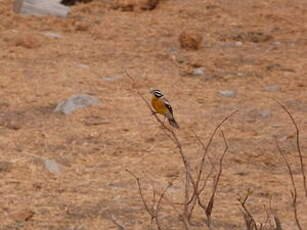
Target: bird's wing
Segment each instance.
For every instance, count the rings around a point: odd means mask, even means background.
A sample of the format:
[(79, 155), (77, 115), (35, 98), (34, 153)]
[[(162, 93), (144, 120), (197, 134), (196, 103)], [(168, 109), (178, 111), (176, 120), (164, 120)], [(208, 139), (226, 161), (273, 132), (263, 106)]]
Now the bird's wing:
[(170, 112), (173, 117), (173, 110), (171, 106), (169, 101), (167, 99), (163, 98), (163, 101), (165, 105)]

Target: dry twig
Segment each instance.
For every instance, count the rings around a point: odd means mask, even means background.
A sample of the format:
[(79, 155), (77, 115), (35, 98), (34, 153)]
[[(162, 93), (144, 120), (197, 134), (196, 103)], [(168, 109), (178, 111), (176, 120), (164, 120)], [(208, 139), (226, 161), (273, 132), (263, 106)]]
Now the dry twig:
[(258, 230), (258, 228), (256, 222), (254, 218), (248, 209), (246, 205), (246, 203), (251, 193), (251, 191), (249, 188), (246, 195), (244, 198), (240, 197), (239, 196), (238, 200), (240, 203), (243, 210), (242, 211), (242, 212), (245, 222), (247, 229), (248, 230)]
[(209, 201), (207, 205), (206, 206), (202, 203), (200, 199), (198, 199), (198, 204), (199, 202), (200, 207), (204, 209), (208, 220), (207, 224), (210, 228), (211, 222), (211, 217), (212, 211), (214, 204), (214, 200), (219, 182), (222, 174), (223, 166), (223, 162), (225, 155), (227, 152), (229, 147), (223, 131), (221, 131), (222, 136), (224, 141), (225, 147), (224, 151), (219, 161), (219, 168), (215, 181), (213, 185), (213, 190)]
[(287, 113), (293, 124), (295, 128), (296, 132), (296, 145), (299, 156), (300, 162), (301, 172), (303, 179), (303, 183), (305, 194), (306, 198), (307, 196), (307, 185), (305, 171), (305, 167), (303, 159), (303, 157), (300, 145), (300, 132), (297, 124), (295, 120), (292, 115), (286, 107), (286, 106), (282, 104), (278, 101), (274, 99), (273, 100), (280, 105), (283, 110)]
[[(235, 114), (239, 110), (236, 110), (230, 114), (223, 119), (215, 128), (211, 135), (207, 144), (207, 145), (204, 144), (198, 135), (194, 132), (193, 132), (195, 137), (202, 147), (203, 149), (203, 153), (198, 172), (196, 180), (195, 179), (194, 191), (191, 197), (188, 202), (188, 203), (192, 203), (189, 214), (188, 219), (190, 219), (195, 205), (194, 199), (198, 199), (198, 204), (204, 209), (206, 214), (208, 218), (208, 224), (210, 224), (210, 218), (213, 206), (213, 205), (216, 189), (215, 190), (214, 189), (209, 202), (207, 206), (205, 206), (202, 202), (200, 198), (201, 193), (204, 191), (206, 184), (213, 171), (214, 167), (214, 165), (211, 169), (209, 173), (203, 182), (203, 186), (200, 186), (200, 184), (202, 177), (205, 164), (205, 160), (207, 156), (209, 160), (211, 163), (208, 153), (209, 148), (217, 132), (226, 121)], [(222, 134), (225, 145), (225, 149), (221, 159), (219, 159), (223, 161), (224, 156), (225, 154), (228, 150), (228, 146), (227, 142), (223, 133)], [(213, 185), (217, 187), (219, 180), (220, 175), (217, 176), (218, 180), (214, 183), (216, 184)], [(220, 162), (219, 175), (221, 172), (221, 167), (222, 165), (220, 160)]]
[[(151, 217), (151, 221), (155, 221), (158, 230), (162, 230), (161, 223), (160, 225), (159, 218), (159, 214), (161, 207), (161, 203), (168, 189), (172, 186), (175, 179), (177, 179), (178, 178), (174, 178), (163, 190), (160, 194), (159, 199), (158, 198), (157, 202), (155, 198), (153, 198), (154, 203), (153, 201), (152, 207), (149, 207), (149, 206), (146, 201), (144, 196), (143, 193), (140, 181), (140, 178), (138, 177), (133, 173), (130, 170), (126, 169), (127, 172), (135, 178), (138, 188), (139, 194), (141, 198), (145, 209), (150, 216)], [(155, 197), (157, 192), (153, 187), (153, 197)]]
[(110, 215), (110, 220), (117, 226), (118, 230), (125, 230), (126, 229), (123, 225), (119, 223), (117, 219), (112, 215)]
[(130, 171), (131, 170), (126, 169), (126, 170), (129, 174), (135, 178), (138, 188), (139, 194), (141, 198), (145, 209), (151, 217), (152, 220), (156, 217), (154, 212), (152, 208), (149, 208), (149, 207), (144, 197), (140, 181), (140, 178), (135, 175), (135, 174)]
[(292, 199), (292, 206), (294, 214), (295, 221), (297, 226), (299, 230), (302, 230), (302, 228), (299, 221), (297, 210), (297, 190), (296, 185), (294, 179), (293, 173), (290, 165), (285, 155), (280, 146), (276, 137), (274, 138), (275, 140), (276, 146), (287, 167), (291, 182), (292, 186), (292, 191), (290, 191), (290, 192)]
[(161, 229), (159, 219), (159, 214), (161, 206), (161, 202), (165, 195), (165, 194), (169, 188), (173, 185), (173, 182), (170, 182), (165, 188), (160, 195), (159, 201), (158, 199), (155, 210), (156, 219), (155, 217), (156, 222), (156, 226), (157, 225), (159, 230)]

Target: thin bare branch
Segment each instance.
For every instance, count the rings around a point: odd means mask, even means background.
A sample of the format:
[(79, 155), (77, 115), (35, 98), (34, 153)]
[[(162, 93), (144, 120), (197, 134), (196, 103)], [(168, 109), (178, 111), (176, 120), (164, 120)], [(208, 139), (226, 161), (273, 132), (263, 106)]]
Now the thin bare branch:
[(275, 138), (275, 142), (278, 150), (285, 163), (288, 170), (289, 176), (290, 176), (290, 180), (292, 185), (292, 191), (290, 191), (292, 199), (292, 206), (294, 214), (294, 219), (295, 217), (296, 224), (299, 230), (302, 230), (302, 228), (299, 221), (297, 210), (297, 190), (296, 185), (294, 179), (293, 173), (290, 165), (283, 151), (282, 150), (276, 137)]
[[(197, 177), (193, 185), (194, 189), (194, 191), (191, 197), (188, 201), (188, 204), (192, 202), (195, 197), (197, 198), (198, 202), (198, 204), (205, 208), (205, 205), (203, 205), (200, 199), (200, 194), (203, 192), (207, 182), (209, 175), (207, 177), (204, 182), (204, 183), (200, 188), (200, 184), (204, 169), (206, 156), (208, 156), (209, 162), (210, 160), (208, 153), (209, 148), (217, 132), (222, 125), (231, 117), (240, 110), (235, 110), (230, 114), (223, 119), (215, 128), (212, 133), (207, 144), (208, 145), (205, 145), (198, 135), (194, 132), (193, 132), (195, 137), (202, 147), (203, 149), (203, 153), (200, 164), (199, 163), (199, 168), (198, 172)], [(209, 171), (210, 175), (213, 171), (213, 167), (210, 173)], [(194, 207), (192, 207), (193, 211)]]
[(231, 117), (236, 113), (239, 111), (237, 110), (234, 111), (223, 119), (215, 128), (210, 137), (208, 142), (206, 146), (204, 146), (204, 152), (201, 160), (199, 169), (196, 181), (196, 187), (198, 193), (198, 189), (201, 178), (201, 176), (203, 172), (205, 160), (206, 156), (208, 152), (208, 150), (211, 144), (216, 133), (221, 126)]
[(209, 179), (213, 173), (213, 167), (212, 167), (207, 175), (205, 179), (203, 179), (203, 184), (199, 189), (199, 194), (201, 194), (204, 190), (206, 186)]
[[(215, 180), (211, 197), (205, 209), (205, 212), (207, 216), (208, 220), (208, 226), (210, 226), (211, 222), (211, 216), (214, 205), (214, 201), (217, 189), (223, 169), (223, 162), (225, 155), (228, 151), (229, 147), (223, 131), (221, 131), (222, 136), (224, 141), (225, 147), (224, 151), (219, 161), (219, 168), (218, 173)], [(204, 208), (204, 207), (199, 200), (199, 203), (202, 208)]]
[(246, 224), (247, 230), (254, 230), (252, 229), (258, 230), (256, 222), (254, 218), (246, 206), (246, 203), (248, 199), (250, 194), (251, 194), (251, 190), (249, 188), (246, 195), (244, 198), (239, 197), (238, 200), (240, 203), (243, 210), (242, 211), (243, 216)]
[(271, 195), (269, 202), (269, 206), (268, 210), (273, 218), (275, 225), (275, 226), (274, 230), (282, 230), (282, 225), (280, 220), (277, 214), (273, 211), (272, 206), (272, 197)]
[(276, 226), (275, 230), (282, 230), (282, 225), (280, 220), (278, 216), (277, 215), (273, 215), (275, 224)]
[(157, 204), (155, 209), (155, 213), (156, 219), (155, 217), (156, 224), (158, 228), (158, 230), (161, 230), (162, 229), (159, 221), (159, 214), (161, 206), (161, 202), (165, 195), (167, 191), (173, 184), (171, 181), (165, 188), (160, 195), (160, 197), (158, 201), (157, 200)]
[(150, 208), (149, 207), (144, 197), (142, 189), (140, 182), (140, 178), (135, 175), (135, 174), (130, 171), (131, 170), (126, 169), (126, 170), (129, 174), (135, 178), (138, 188), (139, 194), (141, 198), (145, 209), (151, 217), (153, 219), (155, 218), (155, 214), (153, 210)]
[(110, 220), (117, 226), (118, 230), (125, 230), (126, 228), (120, 223), (119, 222), (113, 215), (110, 215)]
[(251, 218), (245, 211), (241, 210), (243, 217), (246, 227), (247, 230), (254, 230), (255, 226), (255, 224)]
[(287, 113), (293, 124), (295, 128), (296, 132), (296, 145), (299, 156), (300, 162), (301, 171), (303, 179), (303, 183), (305, 194), (306, 198), (307, 196), (307, 185), (305, 171), (305, 167), (303, 159), (303, 156), (300, 145), (300, 132), (297, 124), (294, 118), (287, 108), (286, 107), (286, 106), (282, 104), (278, 101), (274, 99), (273, 100), (280, 105), (283, 110)]
[(152, 201), (153, 207), (155, 203), (156, 205), (156, 190), (154, 185), (152, 181), (151, 185), (152, 187)]
[[(196, 134), (194, 130), (192, 130), (193, 134), (195, 138), (202, 148), (202, 152), (203, 151), (207, 148), (206, 146), (200, 137)], [(209, 154), (208, 155), (208, 151), (205, 151), (203, 154), (203, 156), (204, 160), (207, 156), (209, 162), (212, 166), (214, 169), (215, 167)]]

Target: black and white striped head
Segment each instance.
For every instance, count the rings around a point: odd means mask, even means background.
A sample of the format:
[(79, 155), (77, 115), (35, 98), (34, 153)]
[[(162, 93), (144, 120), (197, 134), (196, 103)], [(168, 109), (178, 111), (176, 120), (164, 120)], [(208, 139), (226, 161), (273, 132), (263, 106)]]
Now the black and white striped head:
[(151, 90), (151, 95), (152, 93), (155, 97), (160, 98), (164, 96), (161, 92), (160, 90)]

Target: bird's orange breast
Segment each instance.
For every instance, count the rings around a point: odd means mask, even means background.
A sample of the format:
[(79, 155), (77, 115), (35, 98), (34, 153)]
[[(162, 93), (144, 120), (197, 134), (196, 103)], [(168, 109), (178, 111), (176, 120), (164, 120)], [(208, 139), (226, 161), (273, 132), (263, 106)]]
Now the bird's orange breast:
[(158, 98), (154, 96), (153, 95), (151, 103), (156, 112), (157, 112), (164, 115), (168, 112), (168, 110), (163, 101), (162, 101)]

